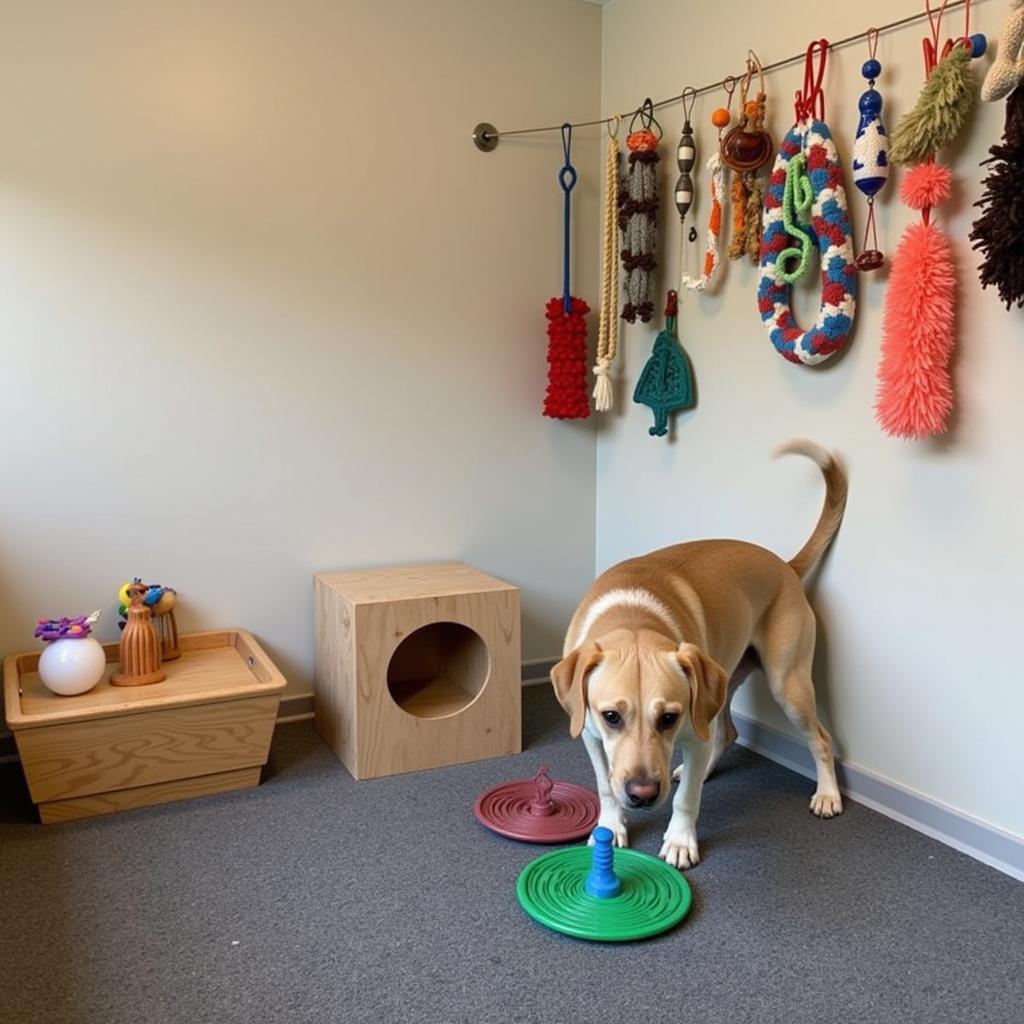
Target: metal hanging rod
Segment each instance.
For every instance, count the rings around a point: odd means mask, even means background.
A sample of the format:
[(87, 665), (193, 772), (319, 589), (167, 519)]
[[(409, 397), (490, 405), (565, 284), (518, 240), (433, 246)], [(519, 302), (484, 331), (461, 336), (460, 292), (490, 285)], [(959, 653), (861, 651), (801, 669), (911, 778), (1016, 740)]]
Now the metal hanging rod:
[[(474, 128), (472, 139), (477, 148), (485, 152), (493, 151), (501, 138), (529, 134), (560, 131), (563, 125), (556, 125), (504, 131), (500, 131), (488, 122), (482, 122)], [(829, 50), (836, 50), (868, 38), (869, 30), (884, 34), (926, 20), (930, 13), (926, 10), (849, 36), (829, 44)], [(801, 53), (764, 65), (761, 70), (766, 74), (792, 65), (805, 60), (805, 53)], [(724, 80), (734, 77), (738, 80), (742, 78), (741, 74), (713, 82), (691, 90), (687, 88), (687, 96), (697, 96), (722, 89)], [(570, 126), (575, 129), (609, 123), (617, 116), (625, 119), (633, 115), (633, 110), (625, 113), (597, 119), (574, 123)], [(655, 110), (681, 102), (683, 94), (677, 94), (652, 104)], [(941, 13), (945, 15), (965, 6), (970, 0), (950, 0)]]

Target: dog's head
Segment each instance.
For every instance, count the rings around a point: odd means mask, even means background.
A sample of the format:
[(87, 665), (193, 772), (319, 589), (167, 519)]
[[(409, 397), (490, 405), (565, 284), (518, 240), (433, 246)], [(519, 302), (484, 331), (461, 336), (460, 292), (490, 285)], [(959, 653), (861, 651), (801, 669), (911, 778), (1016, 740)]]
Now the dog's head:
[(669, 792), (672, 748), (679, 731), (687, 728), (699, 741), (709, 739), (709, 725), (726, 700), (728, 678), (723, 668), (695, 645), (686, 643), (679, 646), (656, 632), (621, 629), (580, 645), (552, 669), (552, 680), (557, 698), (570, 717), (570, 735), (577, 738), (585, 728), (600, 739), (609, 765), (609, 782), (617, 801), (625, 808), (657, 806)]

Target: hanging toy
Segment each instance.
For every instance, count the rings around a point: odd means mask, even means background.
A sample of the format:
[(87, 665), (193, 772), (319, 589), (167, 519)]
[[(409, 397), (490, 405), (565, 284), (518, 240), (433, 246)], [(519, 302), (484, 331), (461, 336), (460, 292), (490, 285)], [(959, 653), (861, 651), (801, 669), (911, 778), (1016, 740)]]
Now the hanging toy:
[[(729, 257), (735, 260), (747, 255), (757, 264), (759, 257), (761, 230), (761, 210), (765, 185), (758, 171), (772, 159), (774, 148), (771, 136), (765, 129), (766, 99), (762, 66), (756, 54), (751, 49), (748, 53), (746, 74), (740, 86), (740, 121), (725, 136), (721, 144), (722, 159), (733, 171), (731, 194), (733, 215)], [(760, 84), (756, 99), (748, 101), (747, 96), (754, 73), (759, 74)]]
[[(855, 316), (857, 281), (842, 165), (824, 117), (823, 80), (829, 43), (823, 39), (811, 42), (806, 50), (804, 88), (796, 95), (796, 122), (780, 145), (765, 197), (760, 255), (761, 274), (757, 294), (761, 318), (776, 349), (788, 360), (814, 366), (840, 350), (850, 334)], [(819, 249), (821, 264), (821, 303), (814, 327), (801, 332), (790, 308), (791, 284), (807, 271), (812, 247)], [(819, 55), (819, 66), (815, 74), (814, 61), (816, 49)], [(795, 269), (791, 263), (792, 255), (798, 260)], [(806, 224), (799, 214), (810, 215)]]
[(1024, 90), (1018, 87), (1011, 93), (1007, 102), (1005, 127), (1002, 144), (990, 147), (990, 157), (982, 164), (991, 164), (991, 170), (985, 179), (983, 197), (975, 204), (983, 211), (976, 221), (970, 234), (974, 249), (981, 251), (983, 258), (979, 271), (982, 287), (995, 286), (1008, 310), (1015, 302), (1018, 307), (1024, 307)]
[[(691, 227), (688, 236), (685, 230), (685, 211), (681, 210), (679, 263), (681, 287), (693, 291), (706, 291), (717, 271), (720, 263), (719, 247), (722, 225), (722, 200), (725, 190), (725, 172), (721, 154), (721, 143), (722, 131), (729, 123), (731, 116), (727, 108), (717, 108), (712, 115), (712, 124), (719, 129), (719, 145), (705, 165), (710, 177), (710, 209), (706, 237), (706, 243), (701, 275), (694, 279), (684, 269), (684, 240), (696, 241), (697, 237), (696, 228)], [(690, 97), (686, 115), (687, 125), (697, 91), (690, 88), (683, 93), (684, 105), (688, 92)], [(722, 82), (730, 101), (735, 82), (730, 78)], [(694, 160), (696, 154), (694, 145)]]
[[(619, 225), (623, 240), (621, 257), (625, 275), (626, 302), (621, 315), (626, 322), (635, 323), (638, 318), (646, 324), (653, 316), (653, 297), (658, 203), (657, 182), (658, 145), (663, 132), (653, 114), (653, 102), (648, 98), (632, 118), (626, 144), (630, 152), (628, 186), (620, 196), (620, 210)], [(633, 130), (638, 118), (641, 126), (639, 130)]]
[(650, 406), (656, 421), (649, 429), (650, 436), (663, 436), (667, 434), (668, 415), (673, 412), (692, 408), (695, 404), (695, 389), (689, 360), (676, 338), (676, 321), (678, 313), (678, 296), (676, 291), (670, 290), (667, 295), (665, 328), (658, 334), (650, 357), (640, 375), (633, 396), (634, 403)]
[(998, 101), (1009, 95), (1024, 78), (1024, 0), (1010, 0), (1011, 12), (1006, 21), (999, 39), (999, 44), (996, 58), (986, 74), (981, 91), (981, 99), (986, 102)]
[(599, 413), (612, 409), (613, 397), (610, 369), (617, 353), (618, 335), (618, 310), (617, 306), (618, 284), (617, 259), (618, 237), (618, 178), (619, 154), (618, 133), (622, 119), (615, 114), (613, 131), (612, 120), (608, 121), (609, 137), (606, 169), (602, 234), (601, 300), (595, 367), (594, 407)]
[[(876, 58), (879, 31), (872, 27), (867, 32), (869, 59), (862, 64), (861, 74), (868, 82), (868, 89), (861, 96), (858, 103), (860, 114), (853, 150), (852, 168), (854, 184), (865, 195), (868, 207), (868, 214), (861, 251), (854, 262), (861, 272), (879, 269), (884, 263), (884, 257), (878, 246), (874, 204), (877, 196), (888, 180), (889, 168), (886, 133), (881, 116), (883, 99), (874, 86), (883, 66)], [(872, 248), (867, 248), (870, 234)]]
[(684, 237), (685, 218), (692, 204), (694, 196), (694, 185), (691, 174), (696, 158), (696, 148), (691, 121), (692, 110), (696, 97), (696, 90), (688, 86), (682, 91), (681, 98), (684, 110), (684, 123), (677, 148), (677, 165), (680, 173), (675, 186), (674, 193), (675, 204), (680, 217), (680, 238)]
[(903, 166), (913, 166), (930, 160), (938, 150), (946, 146), (959, 136), (966, 124), (975, 103), (975, 89), (970, 64), (977, 48), (979, 57), (984, 51), (984, 36), (969, 38), (970, 0), (965, 3), (966, 34), (958, 40), (947, 40), (940, 56), (936, 31), (940, 25), (946, 5), (944, 0), (936, 18), (932, 11), (930, 1), (926, 0), (926, 10), (933, 29), (933, 37), (923, 39), (923, 47), (926, 66), (930, 69), (923, 89), (913, 109), (901, 119), (892, 133), (889, 154), (892, 163)]
[(577, 173), (570, 160), (572, 125), (567, 123), (561, 128), (565, 163), (557, 176), (563, 192), (563, 296), (549, 300), (546, 309), (548, 342), (547, 360), (549, 365), (547, 390), (543, 413), (546, 417), (562, 419), (588, 418), (589, 414), (586, 377), (587, 360), (586, 317), (590, 310), (586, 302), (570, 295), (571, 192), (577, 181)]
[[(912, 129), (904, 128), (904, 138), (910, 140), (900, 152), (901, 159), (919, 164), (905, 174), (899, 196), (907, 206), (921, 211), (921, 221), (907, 227), (894, 256), (885, 300), (876, 416), (884, 431), (891, 436), (914, 439), (944, 433), (953, 404), (953, 390), (949, 366), (955, 337), (955, 273), (949, 240), (931, 216), (932, 209), (952, 194), (952, 172), (935, 162), (935, 152), (920, 150), (921, 139), (937, 146), (939, 140), (952, 141), (951, 126), (955, 120), (961, 128), (967, 118), (949, 112), (969, 109), (973, 99), (955, 95), (952, 89), (970, 93), (970, 73), (964, 70), (974, 48), (966, 33), (958, 41), (947, 40), (940, 60), (938, 47), (945, 2), (936, 17), (926, 2), (932, 37), (923, 39), (926, 83), (921, 95), (931, 97), (924, 106), (920, 100), (909, 118), (915, 118)], [(896, 134), (889, 154), (896, 160)], [(964, 13), (969, 32), (970, 0)], [(941, 92), (932, 84), (940, 74)], [(940, 117), (934, 112), (940, 108), (947, 113)]]

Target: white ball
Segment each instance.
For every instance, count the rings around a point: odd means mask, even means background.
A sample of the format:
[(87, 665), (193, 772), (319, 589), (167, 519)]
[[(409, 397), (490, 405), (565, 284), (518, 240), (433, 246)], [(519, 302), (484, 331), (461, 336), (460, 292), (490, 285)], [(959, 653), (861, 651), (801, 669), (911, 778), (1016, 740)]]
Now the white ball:
[(57, 695), (70, 696), (84, 693), (94, 688), (103, 676), (106, 664), (106, 656), (103, 648), (92, 636), (80, 639), (64, 638), (49, 643), (41, 653), (38, 666), (39, 674), (44, 684)]

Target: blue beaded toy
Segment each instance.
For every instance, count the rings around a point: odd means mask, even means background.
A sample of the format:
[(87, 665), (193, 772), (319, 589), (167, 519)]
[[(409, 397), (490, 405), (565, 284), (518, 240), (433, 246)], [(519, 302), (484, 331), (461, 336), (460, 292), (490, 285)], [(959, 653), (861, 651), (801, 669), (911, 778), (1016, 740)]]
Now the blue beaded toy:
[[(874, 210), (875, 198), (887, 182), (889, 173), (888, 152), (888, 140), (881, 116), (883, 100), (874, 85), (883, 68), (875, 56), (879, 31), (872, 27), (868, 32), (869, 59), (862, 65), (861, 74), (868, 82), (868, 90), (861, 95), (858, 103), (860, 117), (853, 149), (852, 171), (855, 185), (866, 196), (868, 212), (862, 249), (855, 261), (856, 268), (863, 271), (878, 269), (884, 262), (884, 256), (878, 249)], [(869, 233), (872, 247), (868, 248)]]

